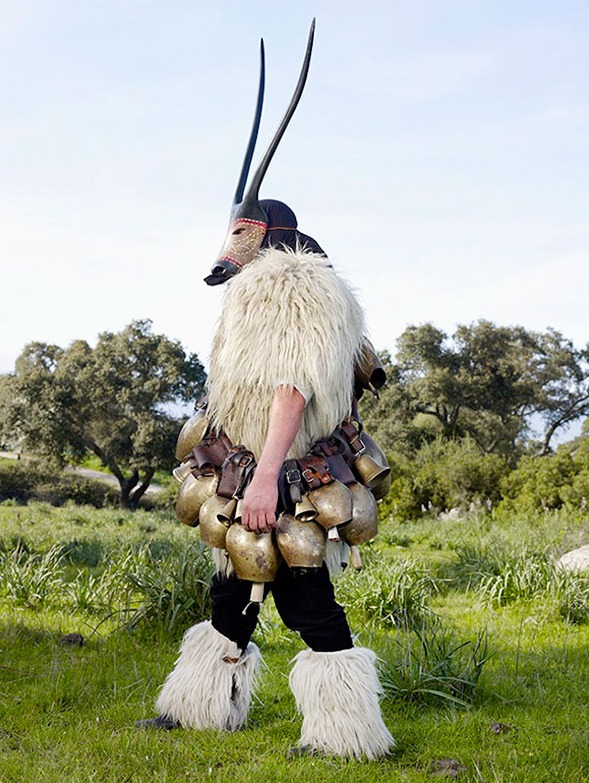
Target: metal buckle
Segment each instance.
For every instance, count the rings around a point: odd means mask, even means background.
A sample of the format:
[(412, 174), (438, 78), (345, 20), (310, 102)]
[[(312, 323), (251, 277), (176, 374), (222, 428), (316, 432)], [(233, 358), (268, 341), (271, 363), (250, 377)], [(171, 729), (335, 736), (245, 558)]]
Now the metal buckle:
[[(286, 473), (286, 480), (288, 484), (301, 484), (301, 473), (296, 467), (295, 469), (287, 470)], [(304, 471), (303, 474), (304, 476)]]
[(316, 472), (309, 468), (307, 468), (302, 471), (302, 475), (306, 482), (310, 485), (312, 484), (316, 477)]

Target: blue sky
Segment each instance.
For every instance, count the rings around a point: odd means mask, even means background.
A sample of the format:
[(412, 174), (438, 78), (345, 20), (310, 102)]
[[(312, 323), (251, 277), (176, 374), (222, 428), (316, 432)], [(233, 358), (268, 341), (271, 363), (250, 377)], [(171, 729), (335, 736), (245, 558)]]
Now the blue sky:
[(32, 339), (64, 345), (79, 337), (92, 343), (101, 330), (119, 330), (135, 318), (152, 318), (155, 330), (176, 338), (206, 361), (222, 293), (201, 283), (222, 243), (253, 110), (257, 83), (259, 37), (264, 36), (267, 56), (267, 91), (258, 156), (277, 127), (297, 78), (311, 18), (317, 17), (316, 43), (307, 89), (262, 187), (261, 196), (285, 200), (297, 213), (302, 230), (314, 236), (360, 293), (376, 347), (392, 349), (405, 326), (430, 321), (448, 331), (480, 318), (542, 330), (551, 325), (580, 345), (589, 341), (589, 4), (584, 0), (436, 0), (343, 2), (298, 0), (290, 3), (159, 0), (0, 0), (0, 221), (2, 245), (0, 372), (10, 371), (19, 352)]

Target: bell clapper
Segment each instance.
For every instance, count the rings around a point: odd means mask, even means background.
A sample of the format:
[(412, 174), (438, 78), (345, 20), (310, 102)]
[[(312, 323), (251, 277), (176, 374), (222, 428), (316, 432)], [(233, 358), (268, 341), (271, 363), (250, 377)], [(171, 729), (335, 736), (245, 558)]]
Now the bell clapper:
[(350, 548), (350, 562), (356, 571), (360, 571), (363, 567), (362, 561), (359, 548), (357, 545), (351, 545)]
[(338, 542), (342, 540), (337, 526), (332, 526), (334, 527), (329, 528), (327, 532), (327, 537), (329, 541)]
[(260, 605), (264, 599), (264, 582), (253, 582), (250, 594), (250, 600), (241, 614), (246, 615), (249, 608), (252, 604), (256, 604)]

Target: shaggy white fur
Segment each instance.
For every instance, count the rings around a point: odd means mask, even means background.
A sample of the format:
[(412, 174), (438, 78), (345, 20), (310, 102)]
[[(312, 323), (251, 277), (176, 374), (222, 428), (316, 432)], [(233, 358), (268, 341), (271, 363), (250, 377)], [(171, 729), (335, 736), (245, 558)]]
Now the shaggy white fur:
[[(248, 714), (256, 667), (260, 658), (259, 649), (251, 642), (242, 654), (236, 644), (215, 630), (209, 621), (192, 626), (184, 636), (179, 656), (173, 671), (168, 675), (155, 704), (159, 713), (179, 722), (182, 726), (200, 729), (207, 728), (232, 731), (239, 729), (245, 722)], [(234, 664), (230, 659), (237, 659)]]
[(227, 578), (235, 572), (227, 550), (215, 547), (211, 547), (212, 558), (215, 565), (215, 569), (218, 574)]
[(334, 577), (340, 575), (348, 563), (349, 557), (349, 546), (343, 541), (338, 542), (327, 540), (324, 560), (327, 566), (330, 576)]
[(331, 653), (315, 652), (308, 649), (297, 654), (289, 680), (299, 710), (303, 715), (303, 721), (300, 746), (322, 753), (339, 756), (374, 759), (387, 754), (394, 746), (394, 741), (383, 721), (379, 704), (380, 686), (376, 669), (374, 652), (366, 648), (353, 648)]
[(318, 438), (329, 436), (340, 422), (349, 414), (353, 389), (353, 367), (364, 339), (365, 330), (363, 312), (349, 285), (338, 276), (324, 257), (306, 252), (271, 248), (262, 253), (228, 284), (222, 314), (212, 346), (209, 379), (209, 412), (215, 424), (222, 427), (233, 443), (242, 443), (259, 457), (266, 437), (270, 410), (276, 387), (281, 384), (311, 392), (301, 427), (288, 456), (301, 458)]

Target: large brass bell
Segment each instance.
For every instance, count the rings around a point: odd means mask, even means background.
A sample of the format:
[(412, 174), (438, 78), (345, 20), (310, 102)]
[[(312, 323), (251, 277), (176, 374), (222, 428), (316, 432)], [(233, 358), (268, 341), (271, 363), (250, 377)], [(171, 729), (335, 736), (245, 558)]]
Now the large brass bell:
[(308, 494), (304, 494), (301, 499), (296, 505), (295, 510), (295, 516), (299, 521), (307, 522), (315, 520), (318, 514), (317, 510), (310, 500)]
[(290, 514), (282, 513), (277, 520), (276, 533), (276, 540), (280, 551), (288, 566), (292, 568), (320, 568), (323, 562), (325, 551), (325, 532), (316, 522), (312, 521), (305, 522)]
[(205, 501), (215, 494), (218, 480), (216, 476), (205, 476), (196, 478), (190, 473), (185, 479), (180, 488), (177, 496), (175, 508), (175, 516), (181, 522), (189, 526), (194, 526), (198, 525), (200, 510)]
[(202, 439), (209, 423), (206, 414), (206, 408), (199, 408), (195, 412), (184, 424), (179, 434), (177, 441), (175, 454), (176, 458), (179, 462), (183, 462), (188, 456), (192, 450)]
[(378, 531), (378, 523), (377, 504), (372, 492), (360, 483), (356, 483), (348, 487), (353, 499), (353, 512), (351, 521), (339, 528), (341, 538), (350, 545), (359, 545), (375, 537)]
[(225, 549), (228, 525), (220, 520), (220, 513), (226, 505), (226, 499), (215, 494), (204, 502), (200, 510), (199, 516), (200, 526), (200, 536), (202, 541), (210, 546), (221, 549)]
[(250, 600), (255, 603), (263, 600), (264, 583), (274, 581), (279, 565), (279, 553), (271, 533), (257, 533), (247, 530), (240, 524), (232, 524), (227, 533), (225, 545), (237, 576), (240, 579), (253, 582)]
[(384, 453), (378, 445), (364, 430), (359, 436), (366, 450), (357, 458), (354, 464), (354, 469), (362, 481), (362, 483), (372, 491), (377, 500), (386, 496), (390, 490), (392, 480), (391, 471)]
[(327, 530), (328, 538), (334, 541), (340, 540), (338, 532), (338, 525), (350, 521), (352, 517), (352, 495), (346, 486), (337, 480), (308, 492), (309, 499), (317, 511), (317, 516), (315, 521)]

